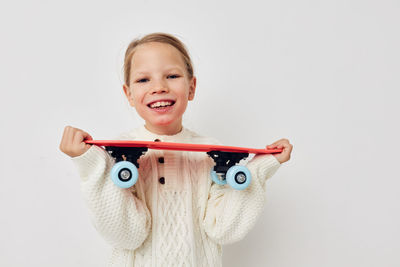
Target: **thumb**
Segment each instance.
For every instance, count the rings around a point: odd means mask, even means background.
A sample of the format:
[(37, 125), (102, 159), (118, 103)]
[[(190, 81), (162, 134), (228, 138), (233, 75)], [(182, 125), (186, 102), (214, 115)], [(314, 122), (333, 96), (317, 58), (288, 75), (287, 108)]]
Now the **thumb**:
[[(93, 140), (92, 136), (90, 135), (91, 134), (85, 133), (83, 142), (84, 142), (87, 140)], [(86, 150), (87, 150), (93, 145), (89, 144), (86, 144), (85, 142), (85, 146)]]
[(84, 131), (84, 136), (83, 134), (84, 140), (93, 140), (92, 136), (89, 134), (85, 132)]

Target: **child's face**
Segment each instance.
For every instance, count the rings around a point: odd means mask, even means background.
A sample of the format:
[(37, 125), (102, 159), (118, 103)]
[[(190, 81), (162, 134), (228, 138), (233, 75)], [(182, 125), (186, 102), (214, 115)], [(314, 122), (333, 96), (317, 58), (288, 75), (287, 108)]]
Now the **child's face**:
[(133, 55), (131, 64), (130, 83), (129, 87), (125, 84), (123, 88), (131, 106), (133, 106), (141, 117), (146, 121), (146, 127), (153, 132), (167, 134), (175, 134), (181, 130), (183, 113), (185, 112), (187, 106), (188, 100), (193, 100), (196, 86), (196, 77), (189, 80), (183, 59), (179, 51), (171, 45), (163, 43), (153, 42), (139, 45)]

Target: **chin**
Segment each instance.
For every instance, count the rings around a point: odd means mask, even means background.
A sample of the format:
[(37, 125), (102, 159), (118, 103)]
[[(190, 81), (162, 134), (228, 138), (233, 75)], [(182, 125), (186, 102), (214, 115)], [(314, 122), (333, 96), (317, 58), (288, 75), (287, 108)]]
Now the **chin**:
[(163, 126), (167, 126), (173, 123), (174, 122), (173, 120), (164, 119), (154, 122), (154, 125)]

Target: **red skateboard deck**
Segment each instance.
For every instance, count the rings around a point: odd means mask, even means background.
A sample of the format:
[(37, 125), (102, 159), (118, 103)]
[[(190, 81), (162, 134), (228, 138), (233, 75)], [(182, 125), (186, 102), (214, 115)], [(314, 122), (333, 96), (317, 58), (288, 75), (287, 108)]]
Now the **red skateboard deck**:
[(101, 146), (126, 147), (144, 147), (152, 149), (165, 150), (193, 151), (202, 152), (218, 151), (240, 153), (266, 154), (279, 153), (283, 151), (283, 149), (261, 149), (238, 147), (233, 146), (215, 145), (201, 144), (179, 143), (165, 142), (143, 141), (117, 140), (86, 140), (85, 143)]
[(259, 149), (219, 145), (180, 143), (145, 141), (121, 140), (86, 140), (85, 143), (95, 145), (104, 146), (107, 151), (116, 161), (110, 173), (112, 181), (118, 186), (122, 188), (128, 188), (134, 185), (138, 178), (138, 171), (139, 165), (138, 160), (148, 149), (169, 150), (188, 151), (205, 152), (214, 160), (215, 165), (210, 171), (210, 176), (213, 181), (220, 185), (229, 184), (233, 189), (242, 190), (247, 188), (251, 180), (251, 174), (247, 167), (236, 165), (241, 160), (248, 157), (249, 153), (258, 154), (269, 154), (282, 152), (283, 149)]

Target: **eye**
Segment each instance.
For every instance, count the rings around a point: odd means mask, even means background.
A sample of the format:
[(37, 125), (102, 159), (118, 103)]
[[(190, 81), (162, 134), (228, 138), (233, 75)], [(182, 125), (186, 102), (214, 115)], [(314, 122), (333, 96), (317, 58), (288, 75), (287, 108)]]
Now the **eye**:
[(144, 78), (136, 81), (139, 83), (141, 83), (145, 81), (145, 80), (149, 80), (146, 78)]
[(180, 77), (180, 76), (176, 74), (173, 74), (168, 76), (169, 77), (175, 77), (176, 78)]

